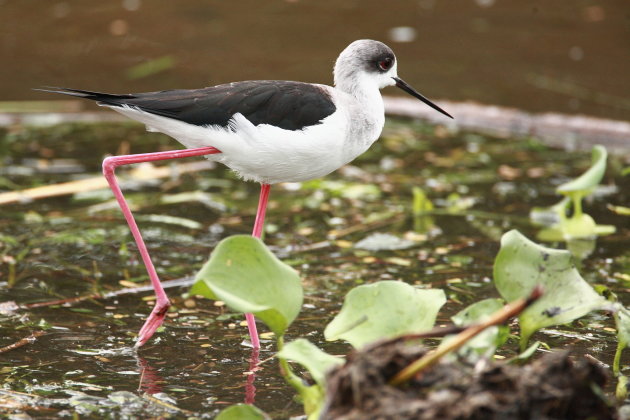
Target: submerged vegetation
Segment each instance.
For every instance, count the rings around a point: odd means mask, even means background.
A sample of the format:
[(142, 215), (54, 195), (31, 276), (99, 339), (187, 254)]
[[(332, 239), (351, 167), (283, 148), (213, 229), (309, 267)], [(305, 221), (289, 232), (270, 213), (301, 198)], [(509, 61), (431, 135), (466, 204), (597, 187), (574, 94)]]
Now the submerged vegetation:
[[(305, 410), (313, 418), (324, 409), (330, 368), (343, 369), (344, 356), (371, 347), (374, 342), (454, 324), (456, 329), (481, 322), (506, 304), (527, 296), (537, 283), (543, 285), (544, 295), (519, 315), (518, 329), (514, 324), (490, 327), (446, 358), (444, 362), (489, 358), (522, 362), (550, 349), (571, 348), (576, 355), (586, 354), (613, 366), (618, 395), (623, 402), (627, 371), (623, 349), (630, 343), (626, 291), (630, 278), (630, 261), (627, 216), (607, 209), (608, 204), (618, 209), (628, 202), (630, 192), (623, 182), (623, 163), (597, 146), (590, 162), (586, 154), (551, 150), (533, 140), (507, 141), (403, 121), (389, 121), (382, 139), (356, 163), (322, 180), (280, 186), (270, 205), (265, 244), (246, 235), (252, 225), (256, 185), (243, 183), (221, 167), (188, 173), (176, 164), (154, 181), (155, 168), (142, 167), (121, 176), (163, 281), (198, 273), (194, 289), (176, 299), (156, 342), (136, 355), (127, 352), (146, 309), (136, 296), (124, 294), (147, 281), (127, 229), (108, 191), (97, 184), (69, 195), (4, 205), (0, 228), (0, 279), (4, 286), (1, 324), (4, 346), (13, 345), (33, 333), (44, 333), (6, 352), (7, 359), (0, 363), (3, 401), (15, 403), (7, 412), (30, 412), (45, 406), (49, 412), (73, 411), (87, 416), (115, 412), (131, 415), (149, 410), (156, 415), (214, 415), (232, 403), (249, 402), (224, 410), (218, 418), (281, 418), (301, 413), (284, 381), (297, 390)], [(138, 153), (172, 147), (171, 141), (132, 124), (62, 125), (45, 129), (25, 129), (2, 134), (0, 188), (8, 192), (66, 182), (85, 181), (87, 171), (98, 180), (101, 157), (107, 153)], [(239, 312), (253, 312), (267, 327), (260, 355), (239, 344), (246, 333)], [(422, 352), (437, 348), (453, 337), (422, 339)], [(543, 237), (545, 228), (562, 233), (557, 237)], [(567, 196), (559, 205), (542, 207), (557, 201), (556, 192)], [(588, 240), (588, 252), (573, 247)], [(617, 227), (602, 231), (599, 222)], [(614, 395), (610, 385), (603, 392)]]

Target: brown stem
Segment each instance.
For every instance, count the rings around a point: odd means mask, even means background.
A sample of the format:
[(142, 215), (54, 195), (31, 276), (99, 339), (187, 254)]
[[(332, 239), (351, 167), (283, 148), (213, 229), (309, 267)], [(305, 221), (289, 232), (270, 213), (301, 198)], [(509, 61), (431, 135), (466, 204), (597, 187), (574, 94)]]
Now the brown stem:
[(395, 386), (405, 383), (426, 369), (438, 362), (444, 355), (461, 347), (472, 338), (487, 328), (504, 323), (509, 319), (517, 315), (542, 296), (542, 287), (536, 286), (528, 298), (524, 298), (518, 299), (508, 304), (493, 314), (485, 321), (469, 326), (447, 343), (447, 344), (429, 352), (403, 369), (390, 380), (389, 384)]
[[(68, 305), (87, 300), (96, 299), (107, 299), (128, 294), (134, 294), (152, 290), (152, 285), (141, 285), (141, 286), (130, 288), (125, 288), (105, 293), (95, 293), (81, 296), (42, 302), (38, 302), (24, 305), (20, 305), (17, 309), (31, 309), (56, 305)], [(172, 287), (189, 286), (194, 283), (194, 277), (183, 277), (183, 278), (171, 280), (163, 281), (162, 285), (164, 289)]]
[(14, 343), (4, 347), (0, 348), (0, 354), (13, 350), (34, 342), (36, 338), (41, 336), (45, 334), (45, 331), (35, 331), (30, 335)]

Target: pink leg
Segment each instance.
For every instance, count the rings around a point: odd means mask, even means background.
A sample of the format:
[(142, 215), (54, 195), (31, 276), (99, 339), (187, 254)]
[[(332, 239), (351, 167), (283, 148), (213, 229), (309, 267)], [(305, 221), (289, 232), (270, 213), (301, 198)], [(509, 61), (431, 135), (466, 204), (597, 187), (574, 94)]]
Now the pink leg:
[(179, 150), (153, 153), (108, 157), (103, 162), (103, 172), (115, 196), (128, 224), (148, 273), (157, 298), (156, 303), (153, 310), (138, 334), (135, 348), (140, 347), (152, 336), (157, 328), (162, 324), (170, 303), (168, 298), (160, 282), (140, 232), (119, 186), (114, 173), (116, 167), (123, 165), (145, 162), (165, 160), (179, 158), (206, 155), (220, 153), (218, 149), (210, 147)]
[[(270, 189), (272, 187), (268, 184), (261, 184), (261, 189), (258, 207), (254, 226), (252, 236), (259, 238), (261, 238), (264, 225), (264, 222)], [(260, 348), (260, 345), (254, 315), (250, 313), (245, 314), (252, 343), (252, 346), (256, 349)]]

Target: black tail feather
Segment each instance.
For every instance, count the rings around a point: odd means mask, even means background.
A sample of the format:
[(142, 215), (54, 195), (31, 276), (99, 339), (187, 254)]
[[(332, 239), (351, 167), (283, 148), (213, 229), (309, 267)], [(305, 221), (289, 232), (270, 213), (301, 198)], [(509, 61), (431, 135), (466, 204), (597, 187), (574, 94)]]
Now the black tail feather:
[(32, 90), (53, 93), (62, 94), (96, 101), (101, 104), (119, 106), (127, 100), (136, 98), (136, 96), (128, 94), (125, 95), (111, 94), (92, 91), (78, 89), (49, 86), (44, 86), (41, 88), (36, 88)]

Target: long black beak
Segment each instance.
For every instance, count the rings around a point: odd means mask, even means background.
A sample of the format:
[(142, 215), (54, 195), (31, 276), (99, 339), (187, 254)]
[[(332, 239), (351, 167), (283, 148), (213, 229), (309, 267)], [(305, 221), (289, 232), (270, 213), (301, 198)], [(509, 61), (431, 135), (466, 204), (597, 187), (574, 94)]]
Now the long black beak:
[(396, 83), (396, 86), (406, 92), (420, 100), (434, 109), (451, 118), (451, 119), (455, 119), (451, 115), (442, 109), (425, 97), (418, 92), (412, 87), (404, 81), (397, 77), (393, 77)]

